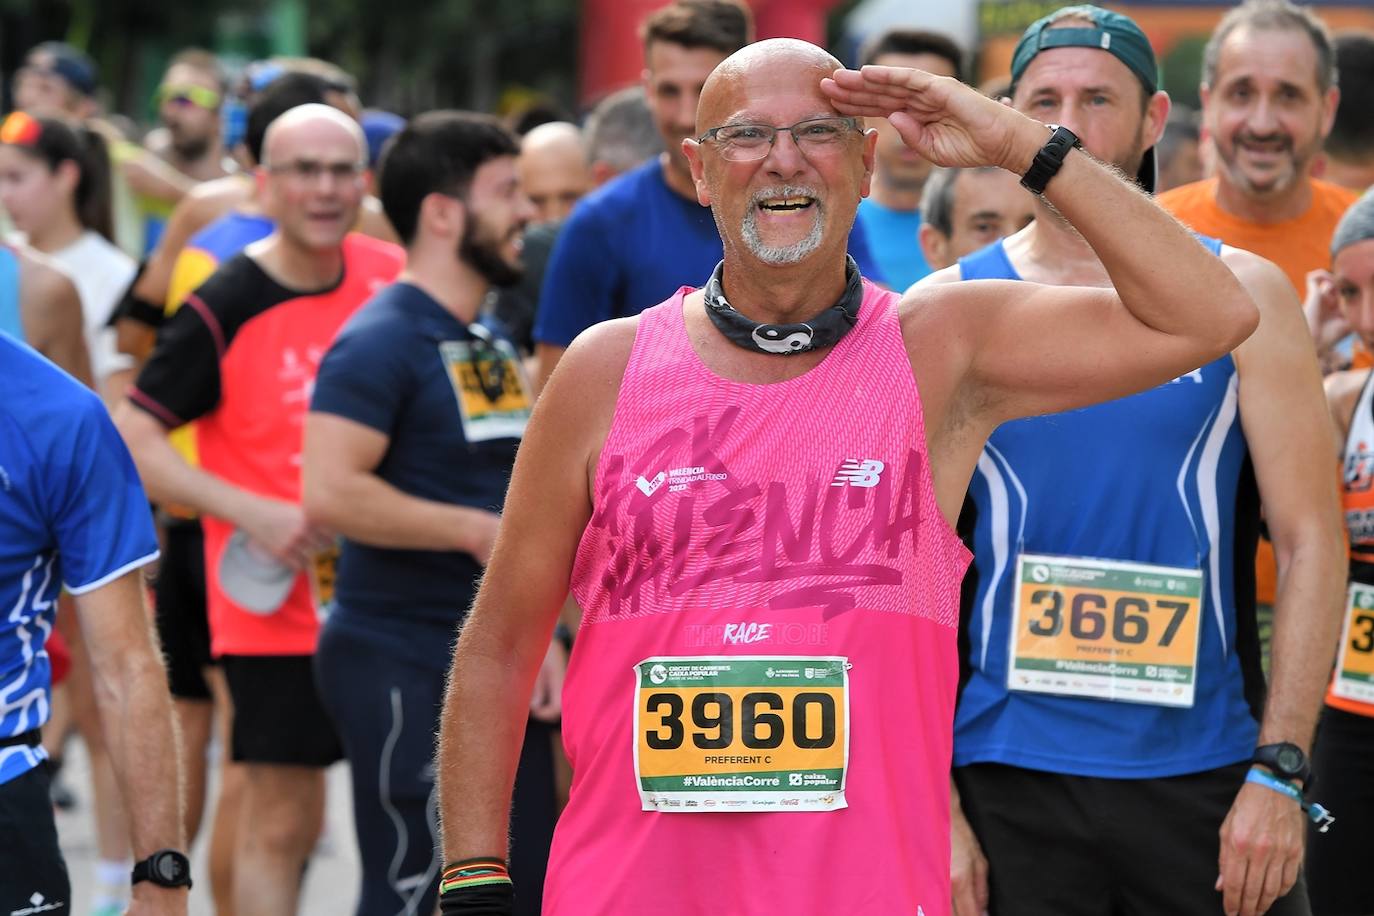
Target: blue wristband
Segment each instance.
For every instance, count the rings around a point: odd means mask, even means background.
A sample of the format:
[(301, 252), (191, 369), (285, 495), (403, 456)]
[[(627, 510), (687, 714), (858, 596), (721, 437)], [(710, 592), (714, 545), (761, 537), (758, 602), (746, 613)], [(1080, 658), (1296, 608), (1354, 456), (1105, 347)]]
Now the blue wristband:
[(1319, 832), (1326, 833), (1335, 818), (1329, 811), (1319, 804), (1305, 800), (1301, 789), (1293, 783), (1279, 778), (1263, 768), (1253, 767), (1247, 773), (1246, 782), (1259, 784), (1288, 797), (1298, 803), (1300, 807)]

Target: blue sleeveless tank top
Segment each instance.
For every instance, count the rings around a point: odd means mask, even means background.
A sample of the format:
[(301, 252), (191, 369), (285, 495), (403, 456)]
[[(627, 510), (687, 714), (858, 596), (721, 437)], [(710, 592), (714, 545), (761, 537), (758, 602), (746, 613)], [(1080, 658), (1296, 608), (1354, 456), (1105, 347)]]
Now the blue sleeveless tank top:
[[(1118, 778), (1153, 778), (1192, 773), (1249, 759), (1259, 730), (1246, 693), (1257, 658), (1253, 636), (1253, 541), (1258, 509), (1238, 407), (1238, 375), (1230, 354), (1154, 389), (1091, 408), (1004, 423), (990, 437), (972, 478), (961, 527), (975, 554), (962, 615), (968, 649), (955, 728), (954, 765), (989, 762), (1073, 775)], [(1188, 690), (1153, 681), (1119, 679), (1117, 671), (1157, 677), (1159, 667), (1135, 664), (1186, 645), (1193, 664)], [(963, 279), (1020, 279), (1000, 241), (960, 261)], [(1195, 604), (1180, 616), (1148, 590), (1173, 574), (1183, 570)], [(1063, 588), (1073, 608), (1036, 585), (1051, 576), (1074, 575), (1116, 584)], [(1053, 636), (1050, 643), (1023, 640), (1026, 632)], [(1055, 647), (1037, 659), (1028, 645)], [(1217, 255), (1221, 242), (1201, 239)], [(1072, 644), (1060, 640), (1066, 630), (1076, 634)], [(1074, 558), (1061, 567), (1055, 558)]]

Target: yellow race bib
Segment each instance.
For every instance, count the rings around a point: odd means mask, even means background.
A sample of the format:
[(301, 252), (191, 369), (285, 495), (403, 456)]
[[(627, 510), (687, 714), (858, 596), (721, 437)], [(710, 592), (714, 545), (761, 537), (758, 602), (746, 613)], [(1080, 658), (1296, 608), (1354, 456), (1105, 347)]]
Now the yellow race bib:
[(1374, 703), (1374, 587), (1352, 582), (1348, 590), (1348, 598), (1340, 645), (1340, 651), (1331, 692), (1340, 697), (1365, 703)]
[(1201, 570), (1097, 559), (1026, 554), (1019, 556), (1011, 637), (1008, 688), (1013, 690), (1191, 708), (1194, 700), (1203, 580)]
[(635, 768), (642, 809), (673, 812), (732, 811), (830, 811), (847, 807), (844, 792), (849, 749), (848, 661), (842, 657), (791, 657), (658, 657), (646, 659), (635, 667)]
[(509, 341), (497, 339), (488, 342), (446, 341), (440, 343), (440, 351), (457, 399), (464, 435), (469, 443), (505, 438), (522, 438), (531, 412), (533, 399), (518, 356)]

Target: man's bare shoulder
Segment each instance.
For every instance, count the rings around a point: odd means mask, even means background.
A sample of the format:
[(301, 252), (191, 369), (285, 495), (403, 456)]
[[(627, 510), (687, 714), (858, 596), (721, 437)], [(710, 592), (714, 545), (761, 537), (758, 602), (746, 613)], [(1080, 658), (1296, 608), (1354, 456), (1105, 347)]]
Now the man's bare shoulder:
[(559, 361), (551, 381), (551, 385), (562, 376), (564, 380), (559, 387), (613, 384), (617, 392), (627, 366), (640, 323), (639, 315), (597, 323), (577, 336)]

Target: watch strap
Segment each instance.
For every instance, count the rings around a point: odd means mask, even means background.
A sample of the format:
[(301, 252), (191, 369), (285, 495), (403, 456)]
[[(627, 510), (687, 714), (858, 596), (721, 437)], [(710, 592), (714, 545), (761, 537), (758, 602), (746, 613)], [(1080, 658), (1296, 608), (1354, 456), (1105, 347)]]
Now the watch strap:
[(1021, 180), (1020, 184), (1038, 196), (1043, 194), (1048, 183), (1059, 171), (1069, 151), (1075, 148), (1081, 148), (1081, 141), (1073, 132), (1064, 127), (1056, 125), (1049, 125), (1052, 129), (1051, 136), (1044, 146), (1038, 151), (1026, 173)]

